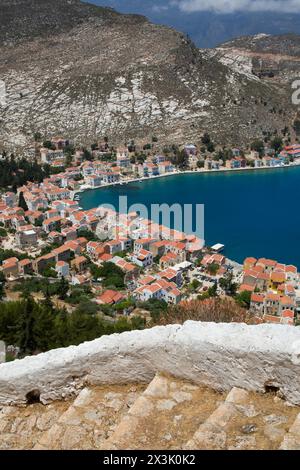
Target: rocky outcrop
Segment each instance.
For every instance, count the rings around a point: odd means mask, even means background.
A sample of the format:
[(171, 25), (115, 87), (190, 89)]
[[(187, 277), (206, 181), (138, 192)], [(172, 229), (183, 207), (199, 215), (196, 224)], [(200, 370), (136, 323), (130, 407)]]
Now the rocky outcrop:
[(264, 79), (270, 82), (280, 82), (282, 86), (289, 85), (299, 76), (300, 68), (300, 36), (294, 34), (275, 36), (264, 34), (260, 34), (255, 36), (246, 36), (232, 40), (223, 44), (216, 49), (219, 60), (224, 64), (234, 70), (243, 70), (248, 76), (257, 77), (257, 81)]
[(300, 329), (282, 325), (268, 325), (248, 326), (244, 324), (219, 324), (188, 321), (182, 326), (174, 325), (108, 336), (77, 346), (51, 351), (47, 353), (0, 365), (0, 404), (24, 404), (37, 396), (42, 403), (78, 394), (85, 385), (136, 383), (149, 383), (158, 371), (165, 373), (222, 391), (228, 391), (233, 387), (239, 387), (249, 391), (275, 391), (287, 400), (295, 404), (300, 404)]

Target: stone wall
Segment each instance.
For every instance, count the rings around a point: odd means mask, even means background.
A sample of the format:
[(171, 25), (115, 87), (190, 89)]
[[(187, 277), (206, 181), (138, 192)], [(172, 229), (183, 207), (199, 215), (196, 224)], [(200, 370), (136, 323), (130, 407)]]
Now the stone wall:
[(164, 372), (221, 390), (229, 390), (235, 386), (254, 391), (277, 390), (290, 402), (300, 405), (300, 328), (281, 325), (268, 325), (248, 326), (244, 324), (225, 324), (205, 323), (188, 321), (182, 326), (174, 325), (108, 336), (76, 346), (55, 350), (36, 356), (0, 365), (0, 404), (24, 403), (33, 397), (40, 397), (41, 402), (45, 403), (77, 393), (85, 384), (96, 384), (140, 382), (149, 382), (157, 372)]

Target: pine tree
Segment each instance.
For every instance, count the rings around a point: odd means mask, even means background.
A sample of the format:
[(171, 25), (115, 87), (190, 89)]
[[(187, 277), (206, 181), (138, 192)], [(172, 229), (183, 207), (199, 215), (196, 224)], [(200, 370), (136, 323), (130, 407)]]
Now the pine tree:
[(95, 315), (88, 315), (84, 313), (79, 310), (73, 312), (71, 316), (70, 331), (72, 344), (77, 345), (85, 341), (89, 341), (93, 340), (97, 338), (102, 334), (100, 322)]
[(66, 309), (62, 309), (57, 312), (57, 313), (54, 318), (54, 322), (56, 333), (56, 346), (54, 347), (66, 347), (72, 344), (70, 329), (70, 320), (69, 315)]
[(50, 349), (53, 349), (56, 345), (56, 334), (54, 320), (54, 313), (45, 306), (39, 306), (37, 303), (34, 310), (34, 322), (32, 331), (34, 339), (35, 346), (38, 351), (44, 352)]

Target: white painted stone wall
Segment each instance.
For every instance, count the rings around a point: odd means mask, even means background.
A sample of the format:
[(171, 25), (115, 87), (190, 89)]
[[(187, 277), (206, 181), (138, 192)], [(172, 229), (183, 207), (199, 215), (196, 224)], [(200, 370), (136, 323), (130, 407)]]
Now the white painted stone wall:
[(277, 387), (285, 398), (292, 403), (300, 404), (300, 328), (281, 325), (267, 325), (249, 326), (242, 324), (225, 324), (205, 323), (188, 321), (182, 326), (174, 325), (108, 336), (78, 346), (55, 350), (36, 356), (0, 365), (0, 404), (26, 403), (26, 394), (34, 390), (39, 390), (42, 403), (76, 394), (85, 384), (97, 384), (137, 382), (149, 382), (158, 371), (164, 372), (221, 390), (228, 390), (234, 386), (256, 391), (264, 391), (266, 385)]

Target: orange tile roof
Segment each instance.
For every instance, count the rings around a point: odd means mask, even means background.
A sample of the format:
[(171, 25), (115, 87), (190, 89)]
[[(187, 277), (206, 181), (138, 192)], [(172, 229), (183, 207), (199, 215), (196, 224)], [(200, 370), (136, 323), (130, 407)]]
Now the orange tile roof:
[(156, 248), (162, 247), (167, 245), (169, 243), (165, 240), (161, 240), (163, 241), (158, 241), (153, 243), (153, 246), (158, 247)]
[(86, 257), (82, 256), (77, 256), (77, 258), (76, 256), (74, 260), (73, 260), (75, 264), (79, 264), (84, 263), (88, 261)]
[(33, 263), (32, 262), (32, 261), (28, 259), (24, 259), (23, 261), (22, 259), (19, 263), (19, 266), (26, 266)]
[(173, 269), (169, 268), (164, 271), (160, 272), (159, 275), (161, 277), (165, 277), (167, 279), (171, 279), (177, 276), (177, 272)]
[(284, 272), (277, 271), (273, 271), (271, 274), (271, 280), (276, 283), (284, 283), (286, 279), (286, 276)]
[(112, 259), (112, 256), (109, 254), (104, 253), (104, 254), (99, 257), (99, 260), (106, 262)]
[(294, 266), (290, 265), (285, 267), (285, 272), (290, 273), (288, 272), (292, 273), (295, 273), (296, 275), (297, 271), (297, 268)]
[(255, 286), (253, 286), (246, 284), (242, 284), (239, 289), (240, 292), (246, 291), (253, 292), (255, 288)]
[(135, 240), (135, 243), (140, 244), (147, 244), (151, 242), (153, 242), (156, 240), (152, 238), (142, 238), (144, 239), (139, 239)]
[(294, 319), (295, 315), (293, 311), (289, 309), (286, 309), (282, 311), (281, 316), (284, 318), (290, 318)]
[(264, 301), (265, 296), (260, 294), (254, 293), (252, 293), (251, 298), (251, 302), (261, 303), (265, 302)]
[(281, 321), (280, 317), (278, 317), (271, 315), (264, 315), (263, 320), (268, 323), (280, 323)]
[(97, 249), (95, 248), (99, 247), (99, 242), (91, 241), (89, 243), (88, 241), (87, 247), (90, 248)]
[(56, 217), (49, 218), (44, 220), (43, 223), (45, 225), (50, 225), (50, 224), (58, 222), (62, 220), (62, 218), (58, 216)]
[(281, 296), (281, 304), (284, 305), (294, 305), (294, 301), (291, 297), (287, 296), (283, 296), (282, 298)]
[(280, 296), (277, 294), (271, 293), (267, 293), (266, 298), (266, 300), (271, 301), (275, 301), (279, 302), (280, 300)]
[(257, 262), (257, 264), (264, 264), (266, 266), (271, 267), (275, 267), (277, 263), (277, 261), (272, 260), (264, 258), (260, 258)]
[(62, 245), (62, 246), (57, 248), (53, 250), (52, 251), (53, 254), (57, 255), (62, 253), (66, 253), (65, 252), (70, 250), (70, 247), (66, 245)]
[(67, 265), (69, 264), (63, 261), (58, 261), (56, 264), (57, 267), (62, 267), (66, 265)]
[(63, 245), (63, 246), (68, 249), (73, 250), (73, 251), (78, 249), (80, 246), (80, 244), (75, 240), (71, 240), (67, 242)]
[(268, 273), (261, 272), (257, 272), (256, 274), (256, 278), (261, 280), (265, 280), (265, 281), (269, 280), (270, 277)]
[(11, 265), (13, 263), (18, 263), (18, 258), (14, 257), (10, 258), (9, 258), (3, 261), (3, 265), (5, 266), (7, 265)]
[(253, 266), (251, 269), (252, 271), (257, 272), (262, 272), (264, 271), (264, 267), (260, 265), (256, 266)]
[(157, 291), (161, 290), (161, 286), (158, 285), (158, 283), (154, 283), (156, 284), (147, 285), (144, 289), (150, 291), (152, 293), (159, 292)]
[(104, 304), (110, 304), (115, 303), (125, 298), (124, 295), (116, 291), (110, 290), (106, 290), (102, 295), (98, 297), (98, 301), (99, 301)]
[(152, 276), (148, 275), (149, 276), (144, 276), (139, 279), (138, 282), (138, 283), (142, 285), (146, 285), (150, 284), (155, 281), (156, 281), (156, 278)]

